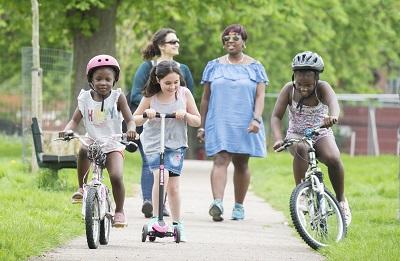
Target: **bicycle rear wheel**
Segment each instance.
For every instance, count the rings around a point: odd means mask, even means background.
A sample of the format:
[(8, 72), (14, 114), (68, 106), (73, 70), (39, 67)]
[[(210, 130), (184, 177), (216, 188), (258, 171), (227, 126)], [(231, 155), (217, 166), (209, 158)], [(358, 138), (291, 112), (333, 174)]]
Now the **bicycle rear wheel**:
[(105, 202), (106, 205), (105, 210), (106, 208), (106, 214), (103, 219), (100, 223), (100, 240), (99, 240), (101, 245), (107, 245), (109, 241), (110, 230), (111, 226), (111, 215), (110, 217), (111, 211), (111, 202), (108, 193), (110, 192), (107, 192), (107, 196)]
[(98, 248), (100, 235), (100, 206), (96, 188), (91, 187), (88, 191), (86, 201), (85, 220), (86, 234), (88, 246), (90, 249), (94, 249)]
[(290, 212), (293, 223), (297, 231), (305, 242), (314, 249), (330, 245), (341, 240), (345, 237), (347, 231), (343, 216), (338, 203), (334, 196), (325, 188), (323, 196), (325, 199), (325, 215), (321, 214), (321, 210), (320, 205), (317, 199), (317, 193), (312, 190), (311, 183), (309, 180), (296, 186), (291, 195), (290, 202)]

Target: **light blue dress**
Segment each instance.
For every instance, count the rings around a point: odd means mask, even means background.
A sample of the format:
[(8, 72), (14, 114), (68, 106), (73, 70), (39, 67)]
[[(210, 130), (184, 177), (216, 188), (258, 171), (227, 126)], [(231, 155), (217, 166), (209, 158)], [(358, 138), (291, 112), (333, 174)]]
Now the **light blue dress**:
[(266, 149), (265, 130), (262, 122), (258, 133), (250, 133), (246, 130), (253, 118), (256, 94), (256, 87), (258, 83), (263, 82), (268, 85), (268, 77), (262, 64), (256, 61), (250, 64), (225, 64), (219, 63), (218, 59), (208, 62), (203, 74), (201, 84), (210, 83), (210, 89), (211, 93), (209, 99), (208, 110), (205, 121), (205, 148), (208, 156), (212, 156), (221, 151), (226, 151), (232, 153), (246, 154), (253, 157), (265, 157), (266, 153)]

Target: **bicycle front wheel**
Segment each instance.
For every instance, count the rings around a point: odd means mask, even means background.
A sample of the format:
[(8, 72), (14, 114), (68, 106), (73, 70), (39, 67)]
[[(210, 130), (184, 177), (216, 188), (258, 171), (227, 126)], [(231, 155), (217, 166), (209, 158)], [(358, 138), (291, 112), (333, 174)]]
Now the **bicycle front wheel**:
[(88, 246), (90, 249), (94, 249), (98, 248), (100, 235), (100, 204), (96, 188), (91, 187), (88, 191), (86, 200), (85, 219), (86, 234)]
[(347, 231), (343, 216), (338, 203), (334, 196), (325, 188), (323, 195), (325, 202), (325, 209), (321, 209), (317, 194), (312, 188), (311, 181), (306, 181), (296, 186), (291, 195), (290, 202), (290, 212), (293, 223), (297, 231), (305, 242), (314, 249), (318, 249), (332, 244), (341, 240), (345, 237)]

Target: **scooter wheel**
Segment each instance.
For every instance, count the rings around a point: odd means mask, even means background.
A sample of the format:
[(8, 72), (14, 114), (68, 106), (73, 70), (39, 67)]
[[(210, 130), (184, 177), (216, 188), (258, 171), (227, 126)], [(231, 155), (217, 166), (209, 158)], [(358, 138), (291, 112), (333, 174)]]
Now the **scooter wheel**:
[(154, 242), (156, 238), (155, 236), (149, 236), (149, 240), (150, 242)]
[(145, 224), (142, 229), (142, 242), (145, 242), (147, 237), (148, 231), (148, 226)]
[(177, 227), (175, 227), (174, 230), (174, 239), (176, 243), (180, 243), (181, 232), (179, 228)]

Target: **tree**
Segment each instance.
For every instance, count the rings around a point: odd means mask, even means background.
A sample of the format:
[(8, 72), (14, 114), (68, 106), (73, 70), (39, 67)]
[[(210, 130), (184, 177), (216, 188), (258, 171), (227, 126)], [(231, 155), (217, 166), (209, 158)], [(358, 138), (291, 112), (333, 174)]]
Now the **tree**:
[[(40, 1), (40, 21), (41, 31), (40, 40), (41, 46), (51, 45), (55, 47), (59, 46), (62, 48), (73, 48), (74, 73), (72, 93), (75, 98), (80, 90), (87, 87), (87, 83), (85, 74), (87, 61), (96, 54), (105, 53), (116, 56), (116, 16), (117, 10), (120, 0), (91, 0), (71, 1), (67, 0), (57, 1)], [(30, 31), (26, 30), (26, 25), (30, 26), (29, 22), (22, 22), (24, 26), (19, 29), (18, 24), (13, 24), (17, 18), (4, 11), (7, 10), (17, 10), (19, 17), (31, 17), (31, 15), (26, 13), (25, 9), (30, 10), (29, 2), (21, 4), (9, 1), (3, 1), (0, 6), (0, 15), (6, 18), (4, 22), (0, 24), (0, 28), (6, 32), (6, 36), (10, 35), (16, 42), (15, 46), (12, 44), (9, 49), (14, 50), (10, 53), (17, 58), (19, 54), (16, 49), (21, 48), (22, 45), (29, 46), (27, 39), (28, 34), (30, 38)], [(5, 39), (0, 45), (6, 46), (8, 39)], [(18, 68), (15, 63), (10, 67)], [(1, 74), (6, 74), (6, 71), (0, 71)], [(11, 31), (16, 28), (15, 32)], [(71, 110), (74, 110), (74, 105)]]
[[(181, 54), (177, 59), (188, 64), (193, 72), (196, 82), (199, 82), (203, 68), (208, 60), (223, 54), (219, 37), (224, 27), (232, 23), (241, 23), (247, 28), (249, 35), (246, 52), (259, 60), (265, 65), (271, 81), (269, 92), (276, 92), (291, 76), (290, 66), (291, 60), (296, 53), (305, 50), (312, 50), (321, 54), (325, 61), (326, 69), (321, 77), (332, 83), (338, 92), (380, 92), (372, 86), (373, 70), (400, 63), (400, 42), (396, 40), (396, 32), (399, 27), (399, 2), (394, 0), (362, 2), (357, 0), (349, 1), (338, 0), (322, 1), (307, 0), (299, 2), (289, 0), (211, 1), (191, 0), (190, 4), (168, 0), (141, 3), (134, 9), (121, 8), (119, 25), (127, 25), (126, 21), (133, 19), (137, 22), (133, 24), (131, 33), (136, 41), (129, 43), (131, 52), (129, 53), (126, 45), (121, 48), (129, 58), (121, 57), (131, 62), (126, 63), (131, 76), (141, 60), (138, 50), (144, 46), (144, 39), (150, 37), (152, 33), (161, 27), (173, 27), (181, 39)], [(125, 28), (124, 32), (130, 31)]]
[[(220, 38), (220, 34), (224, 27), (232, 23), (241, 23), (247, 28), (249, 35), (246, 52), (264, 64), (270, 78), (269, 92), (276, 92), (291, 77), (290, 66), (292, 57), (299, 51), (312, 50), (321, 54), (326, 64), (326, 69), (321, 78), (330, 81), (338, 92), (377, 92), (372, 83), (373, 77), (372, 72), (379, 69), (394, 71), (400, 63), (400, 43), (397, 39), (400, 26), (400, 2), (396, 0), (351, 1), (339, 0), (316, 1), (310, 0), (299, 1), (285, 0), (259, 0), (239, 1), (193, 0), (186, 2), (172, 0), (136, 1), (104, 0), (61, 0), (57, 1), (41, 0), (41, 47), (74, 48), (74, 79), (75, 96), (84, 83), (84, 66), (90, 57), (101, 52), (114, 53), (121, 62), (122, 70), (120, 85), (129, 87), (133, 73), (142, 60), (140, 56), (140, 51), (154, 32), (163, 26), (175, 28), (181, 40), (181, 53), (177, 59), (190, 66), (197, 84), (200, 80), (201, 74), (207, 61), (223, 54)], [(0, 68), (0, 77), (7, 80), (19, 70), (19, 47), (30, 45), (30, 9), (28, 1), (14, 1), (0, 0), (0, 48), (5, 51), (0, 54), (1, 64), (8, 64)]]

